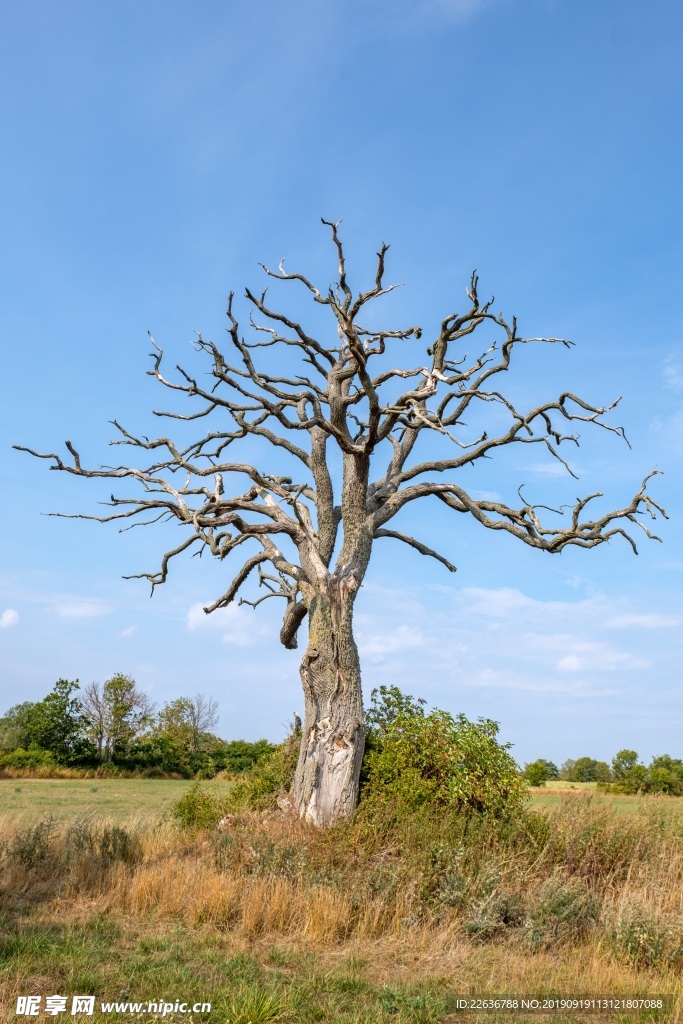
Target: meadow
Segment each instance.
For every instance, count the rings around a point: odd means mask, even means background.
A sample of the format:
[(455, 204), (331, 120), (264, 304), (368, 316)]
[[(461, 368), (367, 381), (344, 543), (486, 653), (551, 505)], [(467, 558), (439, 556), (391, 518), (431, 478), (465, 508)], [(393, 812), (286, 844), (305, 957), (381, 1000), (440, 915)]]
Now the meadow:
[[(85, 815), (127, 826), (152, 825), (169, 812), (171, 808), (194, 784), (188, 779), (124, 779), (78, 778), (58, 779), (36, 778), (0, 778), (0, 817), (17, 827), (23, 827), (47, 815), (60, 819), (69, 819)], [(652, 806), (653, 797), (603, 793), (598, 790), (596, 783), (570, 783), (550, 780), (545, 786), (529, 788), (530, 806), (535, 809), (559, 808), (568, 801), (588, 798), (597, 806), (608, 808), (616, 814), (636, 814), (639, 808)], [(211, 779), (201, 784), (204, 790), (221, 798), (229, 793), (232, 782)], [(657, 803), (669, 813), (683, 816), (683, 800), (663, 798)]]
[[(621, 996), (667, 995), (673, 1001), (666, 1012), (613, 1012), (584, 1018), (607, 1021), (683, 1020), (683, 818), (676, 798), (620, 798), (598, 793), (533, 791), (531, 815), (500, 828), (472, 818), (436, 829), (426, 821), (387, 822), (381, 830), (361, 820), (323, 833), (275, 812), (237, 811), (225, 832), (173, 819), (171, 808), (180, 795), (206, 794), (218, 815), (230, 784), (205, 782), (196, 790), (182, 780), (0, 780), (0, 1020), (12, 1021), (18, 994), (91, 993), (110, 1000), (212, 1002), (211, 1013), (167, 1014), (165, 1020), (227, 1024), (266, 1024), (280, 1020), (312, 1024), (434, 1024), (438, 1021), (515, 1022), (547, 1019), (511, 1011), (458, 1015), (457, 999), (466, 996), (596, 995)], [(117, 1015), (96, 1010), (90, 1021), (157, 1020), (157, 1015)], [(575, 1012), (547, 1018), (566, 1023), (585, 1019)]]
[[(193, 782), (183, 779), (103, 779), (81, 778), (59, 779), (31, 778), (0, 778), (0, 815), (18, 827), (23, 827), (47, 815), (60, 819), (69, 819), (83, 815), (134, 827), (143, 824), (154, 825), (190, 788)], [(228, 792), (231, 783), (213, 782), (204, 784), (220, 794)]]

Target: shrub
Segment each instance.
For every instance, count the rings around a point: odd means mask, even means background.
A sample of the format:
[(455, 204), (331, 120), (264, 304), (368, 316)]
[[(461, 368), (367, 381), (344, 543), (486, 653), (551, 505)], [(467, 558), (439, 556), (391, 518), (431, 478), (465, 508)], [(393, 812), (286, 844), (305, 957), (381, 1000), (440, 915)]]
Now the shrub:
[(20, 831), (15, 834), (8, 849), (10, 858), (26, 867), (31, 868), (47, 861), (51, 851), (51, 845), (56, 829), (55, 819), (50, 816), (46, 817), (25, 829)]
[(192, 786), (172, 807), (171, 814), (180, 827), (191, 830), (199, 830), (213, 828), (225, 813), (225, 807), (222, 801), (217, 800), (215, 796), (202, 787), (199, 782), (195, 782)]
[(36, 746), (32, 746), (27, 749), (18, 748), (11, 752), (0, 755), (0, 767), (6, 767), (22, 769), (34, 769), (44, 767), (53, 767), (57, 765), (57, 761), (51, 751), (42, 749)]
[(679, 928), (664, 928), (648, 914), (635, 912), (634, 916), (621, 920), (612, 936), (612, 944), (614, 951), (619, 959), (637, 967), (651, 968), (679, 967), (683, 961), (683, 934)]
[(275, 745), (264, 739), (253, 742), (238, 740), (230, 741), (222, 748), (220, 759), (224, 770), (236, 773), (246, 772), (255, 768), (257, 764), (274, 752)]
[(283, 744), (274, 747), (260, 758), (249, 772), (243, 775), (235, 784), (230, 793), (230, 802), (233, 806), (263, 809), (275, 806), (277, 794), (289, 792), (293, 784), (299, 752), (300, 732), (294, 728)]
[(521, 807), (525, 798), (525, 787), (517, 766), (508, 751), (508, 745), (497, 743), (498, 724), (482, 717), (475, 724), (461, 714), (455, 717), (438, 709), (425, 713), (424, 702), (403, 694), (395, 687), (382, 687), (372, 692), (372, 706), (366, 718), (370, 727), (362, 774), (361, 800), (366, 802), (394, 800), (412, 810), (426, 805), (442, 815), (444, 809), (455, 810), (467, 809), (495, 815)]
[(568, 879), (556, 873), (543, 882), (528, 912), (526, 923), (526, 932), (528, 940), (533, 947), (550, 948), (558, 944), (578, 939), (588, 931), (597, 921), (599, 907), (598, 902), (581, 879)]

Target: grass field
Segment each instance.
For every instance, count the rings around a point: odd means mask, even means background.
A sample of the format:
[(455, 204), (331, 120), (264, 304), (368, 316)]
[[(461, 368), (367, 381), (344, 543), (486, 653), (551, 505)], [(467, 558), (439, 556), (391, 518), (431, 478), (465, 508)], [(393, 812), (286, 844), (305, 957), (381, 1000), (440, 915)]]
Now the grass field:
[[(187, 780), (107, 779), (16, 779), (0, 778), (0, 815), (21, 827), (48, 814), (58, 819), (68, 819), (84, 814), (121, 824), (153, 824), (193, 785)], [(220, 782), (203, 783), (214, 792), (227, 793), (230, 783)]]
[[(0, 816), (21, 827), (48, 814), (60, 819), (69, 819), (85, 814), (123, 824), (154, 824), (194, 784), (188, 780), (105, 779), (18, 779), (0, 778)], [(617, 813), (636, 813), (642, 808), (652, 806), (653, 798), (597, 792), (595, 783), (577, 783), (549, 782), (545, 786), (529, 789), (531, 807), (541, 809), (562, 806), (563, 802), (589, 797), (598, 806), (604, 806)], [(663, 798), (657, 802), (668, 813), (683, 815), (683, 800)], [(201, 784), (209, 791), (220, 795), (229, 792), (230, 782), (208, 781)]]
[[(0, 1024), (23, 1019), (13, 1014), (18, 994), (95, 994), (99, 999), (212, 1002), (211, 1013), (167, 1013), (163, 1020), (187, 1024), (435, 1024), (442, 1021), (505, 1024), (594, 1021), (606, 1024), (683, 1020), (683, 847), (682, 801), (663, 798), (635, 798), (571, 791), (533, 791), (532, 801), (548, 824), (521, 841), (493, 833), (463, 834), (462, 844), (416, 833), (372, 834), (350, 827), (326, 834), (284, 817), (243, 812), (225, 833), (179, 831), (165, 812), (192, 784), (184, 780), (0, 780)], [(663, 1013), (614, 1012), (597, 1015), (480, 1012), (467, 1017), (457, 1012), (461, 996), (538, 995), (669, 996), (674, 1007)], [(82, 1020), (117, 1022), (160, 1020), (159, 1015), (96, 1012)], [(205, 792), (225, 795), (229, 784), (205, 782)], [(46, 813), (59, 821), (43, 828)], [(126, 829), (112, 832), (107, 820)]]

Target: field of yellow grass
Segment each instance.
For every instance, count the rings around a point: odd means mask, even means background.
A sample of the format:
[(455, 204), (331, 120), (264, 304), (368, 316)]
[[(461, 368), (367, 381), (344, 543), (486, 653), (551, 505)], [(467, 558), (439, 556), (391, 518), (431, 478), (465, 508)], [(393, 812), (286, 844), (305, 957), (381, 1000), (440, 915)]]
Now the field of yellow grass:
[[(421, 822), (379, 828), (364, 820), (323, 833), (277, 813), (237, 812), (225, 831), (180, 829), (164, 811), (166, 787), (187, 793), (188, 784), (128, 780), (116, 784), (159, 800), (155, 822), (134, 808), (127, 824), (119, 814), (98, 818), (84, 788), (79, 815), (65, 813), (57, 820), (5, 811), (0, 824), (0, 1021), (13, 1021), (17, 996), (27, 993), (91, 993), (101, 999), (145, 1001), (160, 998), (212, 1002), (210, 1014), (168, 1014), (164, 1020), (242, 1024), (286, 1020), (303, 1024), (423, 1024), (462, 1019), (510, 1024), (544, 1016), (494, 1011), (459, 1017), (457, 1000), (466, 996), (669, 997), (669, 1008), (661, 1013), (616, 1012), (585, 1019), (605, 1021), (683, 1020), (683, 828), (675, 800), (649, 798), (625, 815), (591, 797), (570, 796), (558, 805), (501, 828), (476, 820), (433, 827)], [(550, 1018), (565, 1024), (585, 1018), (572, 1013)], [(112, 1021), (117, 1017), (97, 1011), (89, 1020)], [(158, 1020), (153, 1014), (119, 1019)]]

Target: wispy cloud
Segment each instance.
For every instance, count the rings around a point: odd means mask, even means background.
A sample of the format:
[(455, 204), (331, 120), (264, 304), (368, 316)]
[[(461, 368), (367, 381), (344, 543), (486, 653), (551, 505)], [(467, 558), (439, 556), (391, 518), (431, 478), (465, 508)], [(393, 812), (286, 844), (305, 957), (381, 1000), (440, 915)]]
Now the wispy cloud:
[(84, 600), (82, 601), (63, 601), (55, 603), (52, 607), (54, 612), (61, 618), (68, 619), (85, 619), (97, 617), (107, 614), (110, 610), (108, 605), (100, 601)]
[(650, 630), (674, 628), (681, 625), (681, 617), (677, 616), (658, 614), (622, 614), (611, 619), (605, 623), (607, 628), (620, 629), (628, 629), (632, 627), (637, 627)]
[(4, 610), (0, 616), (0, 628), (5, 629), (10, 628), (18, 623), (20, 618), (19, 614), (15, 609), (9, 608)]
[(390, 656), (409, 651), (416, 651), (425, 648), (430, 642), (429, 636), (422, 630), (413, 626), (402, 624), (392, 630), (368, 633), (359, 630), (358, 642), (362, 648), (363, 656), (375, 663), (380, 663)]
[[(600, 594), (577, 600), (540, 600), (516, 588), (463, 588), (439, 586), (437, 606), (432, 600), (433, 587), (414, 590), (409, 611), (404, 607), (405, 595), (385, 593), (380, 601), (364, 604), (358, 640), (361, 657), (372, 669), (374, 679), (413, 678), (427, 697), (451, 686), (534, 692), (590, 698), (616, 694), (641, 685), (643, 671), (656, 664), (657, 651), (628, 631), (629, 624), (651, 632), (659, 628), (673, 627), (678, 620), (674, 614), (641, 613), (625, 599)], [(414, 599), (422, 592), (424, 604)]]
[(665, 385), (669, 389), (679, 393), (683, 392), (683, 367), (677, 358), (670, 356), (663, 362), (663, 374)]
[(253, 610), (244, 609), (234, 603), (225, 608), (219, 609), (208, 615), (204, 612), (204, 607), (202, 603), (196, 603), (189, 608), (187, 615), (187, 626), (190, 631), (211, 631), (220, 633), (224, 643), (242, 647), (248, 647), (258, 643), (265, 633), (270, 634), (270, 630), (264, 629), (264, 624), (259, 621)]
[(138, 625), (132, 625), (125, 628), (119, 632), (119, 636), (123, 638), (129, 637), (133, 635), (138, 629)]

